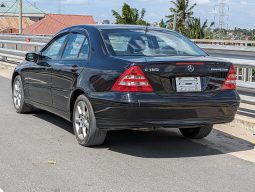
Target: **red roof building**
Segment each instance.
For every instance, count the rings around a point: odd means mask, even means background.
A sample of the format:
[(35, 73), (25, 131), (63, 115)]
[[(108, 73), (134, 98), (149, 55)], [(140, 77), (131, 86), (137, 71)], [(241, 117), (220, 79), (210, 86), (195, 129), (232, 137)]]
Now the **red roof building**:
[(42, 35), (47, 35), (54, 34), (63, 29), (64, 28), (75, 25), (94, 24), (96, 24), (92, 16), (78, 15), (55, 14), (54, 14), (47, 14), (43, 19), (31, 25), (23, 30), (24, 35), (25, 34)]
[[(19, 18), (17, 17), (0, 17), (0, 33), (18, 33), (19, 31)], [(27, 28), (28, 27), (34, 23), (34, 21), (30, 20), (31, 19), (27, 17), (23, 17), (23, 28)]]

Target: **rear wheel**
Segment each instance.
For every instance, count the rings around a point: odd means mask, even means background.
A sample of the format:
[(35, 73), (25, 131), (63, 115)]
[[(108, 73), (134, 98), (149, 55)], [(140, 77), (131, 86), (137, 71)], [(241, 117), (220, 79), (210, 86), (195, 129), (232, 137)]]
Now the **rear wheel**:
[(17, 113), (24, 113), (31, 112), (33, 108), (29, 105), (25, 103), (25, 99), (24, 94), (23, 85), (20, 75), (16, 76), (13, 82), (13, 89), (12, 93), (13, 103)]
[(195, 139), (202, 139), (206, 137), (211, 133), (213, 126), (214, 125), (209, 125), (205, 126), (196, 128), (181, 128), (180, 131), (183, 136), (188, 138)]
[(73, 127), (76, 138), (80, 145), (82, 145), (88, 147), (97, 146), (102, 144), (105, 140), (107, 133), (106, 131), (98, 129), (96, 125), (96, 121), (92, 106), (91, 105), (90, 101), (83, 95), (82, 95), (77, 98), (73, 111)]

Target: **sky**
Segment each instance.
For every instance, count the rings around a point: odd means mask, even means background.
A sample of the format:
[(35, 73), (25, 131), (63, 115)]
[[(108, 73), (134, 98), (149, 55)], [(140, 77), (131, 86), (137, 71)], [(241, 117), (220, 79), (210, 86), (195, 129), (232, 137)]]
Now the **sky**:
[[(162, 19), (166, 19), (165, 16), (170, 14), (169, 9), (172, 5), (169, 0), (24, 0), (32, 3), (36, 3), (37, 7), (46, 12), (55, 13), (59, 13), (60, 1), (61, 1), (61, 7), (62, 13), (71, 14), (75, 14), (92, 15), (97, 22), (101, 22), (104, 20), (109, 20), (114, 23), (114, 19), (111, 10), (115, 10), (120, 12), (123, 4), (125, 2), (129, 4), (133, 7), (140, 9), (145, 8), (146, 10), (145, 20), (146, 20), (152, 23), (154, 22), (158, 22)], [(226, 28), (232, 28), (237, 27), (241, 28), (254, 29), (255, 27), (255, 0), (225, 0), (227, 4), (225, 11), (227, 15), (225, 18)], [(198, 3), (194, 11), (196, 17), (200, 17), (204, 22), (207, 18), (209, 22), (216, 21), (216, 27), (219, 19), (217, 16), (217, 11), (219, 0), (191, 0), (191, 3)]]

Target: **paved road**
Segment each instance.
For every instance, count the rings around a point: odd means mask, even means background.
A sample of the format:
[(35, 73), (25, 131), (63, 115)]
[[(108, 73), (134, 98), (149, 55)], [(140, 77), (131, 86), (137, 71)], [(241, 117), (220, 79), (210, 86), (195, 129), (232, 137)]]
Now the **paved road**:
[[(254, 148), (253, 144), (226, 134), (220, 131), (214, 131), (212, 135), (202, 142), (195, 142), (182, 138), (176, 130), (166, 131), (161, 130), (154, 132), (122, 131), (117, 131), (110, 133), (105, 145), (98, 148), (85, 148), (78, 145), (74, 137), (70, 123), (46, 112), (39, 111), (33, 114), (21, 115), (15, 113), (12, 106), (10, 90), (10, 80), (0, 77), (0, 177), (0, 191), (11, 192), (28, 192), (32, 191), (39, 192), (72, 192), (131, 191), (160, 191), (201, 191), (210, 192), (227, 191), (231, 192), (240, 191), (251, 192), (255, 191), (255, 164), (229, 154), (248, 152)], [(55, 165), (48, 164), (49, 160), (57, 161)]]

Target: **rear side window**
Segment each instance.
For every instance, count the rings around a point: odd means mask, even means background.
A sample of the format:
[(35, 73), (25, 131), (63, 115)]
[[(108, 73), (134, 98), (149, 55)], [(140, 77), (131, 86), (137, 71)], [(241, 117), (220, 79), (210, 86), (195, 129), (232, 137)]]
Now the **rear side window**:
[(78, 58), (81, 59), (88, 59), (89, 53), (89, 43), (87, 38), (86, 38), (81, 48)]
[(73, 59), (84, 58), (79, 56), (82, 55), (81, 52), (82, 51), (83, 53), (86, 52), (86, 46), (84, 49), (84, 45), (87, 41), (87, 39), (85, 35), (79, 34), (72, 34), (68, 41), (67, 45), (66, 46), (63, 54), (62, 59)]

